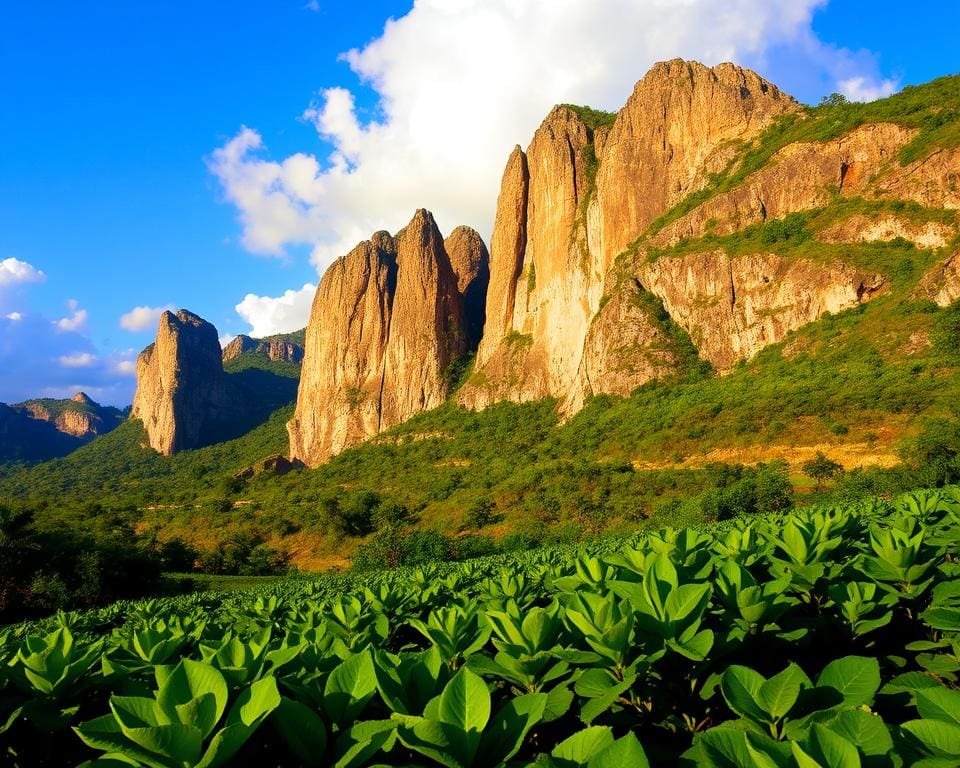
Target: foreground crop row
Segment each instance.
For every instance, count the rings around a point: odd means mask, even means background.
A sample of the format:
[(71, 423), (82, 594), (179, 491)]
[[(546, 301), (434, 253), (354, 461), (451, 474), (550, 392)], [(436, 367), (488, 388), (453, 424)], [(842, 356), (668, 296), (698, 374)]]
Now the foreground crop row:
[(126, 605), (6, 630), (0, 640), (0, 755), (15, 766), (62, 765), (179, 767), (232, 765), (283, 766), (446, 765), (636, 766), (670, 764), (717, 766), (944, 766), (960, 766), (960, 493), (954, 488), (842, 509), (819, 509), (733, 523), (709, 532), (667, 530), (632, 539), (423, 569), (295, 582), (255, 594), (209, 595)]

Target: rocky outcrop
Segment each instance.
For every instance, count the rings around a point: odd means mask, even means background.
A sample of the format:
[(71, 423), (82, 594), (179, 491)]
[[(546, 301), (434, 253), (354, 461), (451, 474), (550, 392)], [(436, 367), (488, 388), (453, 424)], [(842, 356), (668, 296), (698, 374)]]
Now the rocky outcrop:
[(329, 267), (318, 288), (307, 329), (306, 348), (295, 415), (288, 425), (291, 458), (314, 466), (347, 448), (444, 401), (449, 392), (451, 367), (468, 349), (463, 297), (458, 288), (458, 278), (431, 213), (419, 209), (410, 224), (394, 236), (380, 231)]
[[(593, 132), (573, 109), (557, 106), (539, 128), (525, 154), (515, 150), (505, 172), (492, 242), (491, 275), (485, 332), (477, 356), (477, 372), (461, 391), (461, 401), (476, 407), (503, 399), (536, 400), (565, 389), (576, 375), (588, 325), (600, 299), (601, 284), (585, 243), (577, 239), (578, 216), (588, 188), (587, 171)], [(519, 210), (525, 217), (520, 223), (511, 217)]]
[(920, 283), (920, 294), (931, 300), (941, 307), (946, 307), (960, 299), (960, 254), (954, 254), (935, 266), (924, 275)]
[(263, 459), (250, 466), (246, 467), (242, 470), (234, 474), (234, 477), (243, 480), (248, 480), (258, 475), (266, 474), (278, 476), (282, 476), (299, 469), (303, 468), (305, 465), (298, 460), (291, 461), (286, 457), (278, 454), (274, 454)]
[[(657, 65), (639, 84), (610, 127), (594, 127), (589, 115), (568, 107), (555, 107), (535, 134), (526, 152), (514, 149), (504, 173), (491, 245), (491, 273), (486, 322), (473, 375), (458, 395), (461, 404), (480, 408), (502, 399), (525, 401), (555, 395), (573, 406), (603, 386), (602, 378), (588, 386), (588, 372), (601, 362), (584, 360), (586, 346), (614, 258), (674, 203), (705, 185), (711, 173), (725, 168), (737, 144), (755, 136), (777, 116), (800, 108), (792, 99), (755, 74), (729, 64), (711, 68), (696, 63), (673, 61)], [(598, 330), (595, 342), (616, 336), (616, 330)], [(612, 305), (610, 318), (627, 303)], [(620, 382), (610, 385), (618, 390), (627, 385)]]
[(304, 351), (302, 346), (293, 342), (277, 337), (258, 339), (241, 334), (232, 339), (222, 350), (222, 362), (226, 363), (239, 357), (244, 354), (254, 354), (275, 362), (288, 362), (298, 364), (302, 361)]
[(873, 217), (858, 214), (839, 221), (817, 233), (818, 240), (829, 243), (876, 242), (888, 242), (898, 239), (905, 239), (920, 248), (936, 249), (945, 246), (956, 233), (955, 228), (944, 223), (933, 221), (915, 221), (891, 214), (880, 215)]
[(806, 259), (789, 259), (770, 252), (731, 257), (720, 250), (677, 257), (664, 257), (640, 267), (638, 279), (645, 288), (660, 298), (670, 317), (688, 332), (701, 357), (722, 373), (767, 346), (780, 341), (789, 333), (827, 314), (842, 311), (872, 298), (887, 286), (883, 275), (866, 273), (844, 264), (823, 264)]
[(868, 124), (842, 137), (828, 142), (805, 142), (790, 144), (779, 151), (760, 169), (731, 190), (717, 195), (678, 219), (656, 234), (650, 243), (658, 246), (671, 245), (683, 239), (701, 237), (709, 231), (718, 235), (730, 234), (750, 225), (781, 218), (791, 213), (828, 206), (836, 195), (852, 197), (870, 195), (872, 181), (895, 159), (897, 152), (915, 136), (917, 130), (891, 124)]
[(645, 231), (656, 218), (690, 194), (706, 186), (710, 174), (722, 171), (736, 154), (740, 145), (756, 136), (778, 116), (801, 109), (793, 99), (755, 73), (727, 63), (710, 68), (696, 62), (675, 60), (657, 64), (636, 86), (605, 141), (596, 178), (598, 215), (596, 240), (604, 264), (609, 265), (616, 256)]
[(960, 148), (952, 149), (936, 149), (927, 155), (904, 166), (892, 165), (872, 184), (872, 196), (891, 199), (912, 201), (928, 208), (940, 208), (952, 210), (960, 210)]
[(660, 301), (642, 287), (639, 281), (630, 279), (604, 302), (589, 328), (577, 382), (563, 402), (563, 410), (568, 413), (578, 411), (590, 395), (603, 393), (625, 397), (638, 387), (650, 381), (667, 377), (679, 371), (683, 363), (682, 343)]
[(174, 314), (168, 311), (161, 315), (155, 343), (146, 348), (137, 358), (137, 387), (130, 417), (143, 421), (150, 447), (162, 454), (169, 455), (181, 450), (200, 446), (216, 440), (230, 423), (238, 417), (239, 405), (231, 395), (223, 369), (217, 331), (213, 325), (184, 309)]
[(49, 422), (61, 433), (87, 441), (91, 440), (97, 436), (109, 432), (121, 423), (123, 419), (122, 413), (116, 408), (100, 406), (83, 392), (79, 392), (68, 400), (44, 399), (28, 400), (13, 407), (27, 413), (34, 419)]

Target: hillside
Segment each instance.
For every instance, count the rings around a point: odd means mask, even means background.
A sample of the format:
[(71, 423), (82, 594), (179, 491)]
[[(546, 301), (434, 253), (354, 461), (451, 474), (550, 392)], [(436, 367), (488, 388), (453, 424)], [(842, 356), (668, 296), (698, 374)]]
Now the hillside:
[(116, 428), (125, 418), (124, 412), (114, 407), (99, 405), (81, 391), (70, 399), (38, 398), (7, 406), (0, 403), (0, 462), (29, 462), (42, 461), (69, 453), (87, 442)]
[[(123, 513), (140, 532), (210, 548), (241, 531), (254, 531), (306, 569), (339, 563), (374, 527), (349, 521), (402, 508), (424, 528), (459, 537), (478, 528), (499, 538), (518, 532), (540, 541), (654, 524), (714, 520), (729, 504), (782, 504), (813, 489), (803, 465), (821, 452), (847, 470), (819, 498), (849, 498), (957, 480), (960, 439), (960, 77), (943, 78), (871, 104), (828, 103), (806, 108), (747, 70), (668, 61), (652, 70), (617, 115), (566, 105), (552, 110), (526, 150), (515, 149), (507, 163), (490, 250), (484, 333), (475, 352), (465, 342), (464, 296), (455, 264), (479, 265), (479, 258), (459, 259), (425, 210), (399, 234), (376, 233), (331, 268), (321, 285), (309, 328), (298, 405), (291, 411), (297, 365), (243, 352), (225, 363), (224, 375), (257, 395), (261, 408), (226, 442), (162, 457), (148, 450), (139, 424), (131, 423), (59, 461), (13, 473), (0, 483), (0, 494), (38, 504), (54, 497), (77, 509), (91, 499)], [(297, 450), (314, 468), (281, 475), (266, 470), (242, 481), (234, 476), (270, 454), (288, 454), (287, 419)]]

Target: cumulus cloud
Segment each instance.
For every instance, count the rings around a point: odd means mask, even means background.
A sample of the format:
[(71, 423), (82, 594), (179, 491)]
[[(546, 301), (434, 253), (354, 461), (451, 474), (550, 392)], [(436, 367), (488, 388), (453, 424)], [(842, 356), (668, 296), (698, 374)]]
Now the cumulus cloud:
[(114, 362), (113, 369), (116, 374), (123, 376), (135, 376), (136, 372), (136, 364), (134, 360), (128, 360), (122, 359)]
[(46, 278), (45, 274), (28, 263), (12, 257), (0, 260), (0, 287), (5, 286), (26, 283), (32, 283), (43, 282)]
[(855, 76), (841, 80), (838, 84), (838, 90), (851, 101), (862, 102), (868, 102), (887, 97), (899, 90), (900, 84), (897, 79), (884, 79), (879, 81), (863, 76)]
[(251, 326), (250, 335), (257, 337), (261, 337), (279, 333), (291, 332), (305, 327), (309, 318), (311, 306), (317, 285), (306, 283), (298, 290), (287, 290), (279, 297), (260, 296), (250, 293), (235, 307), (236, 311)]
[(69, 299), (66, 305), (71, 314), (56, 321), (57, 328), (62, 331), (80, 331), (85, 327), (88, 317), (88, 311), (79, 307), (79, 303), (74, 299)]
[(87, 368), (93, 366), (97, 361), (97, 357), (91, 353), (85, 352), (59, 356), (59, 364), (68, 368)]
[(621, 107), (636, 81), (655, 61), (680, 56), (713, 64), (730, 59), (770, 74), (770, 63), (790, 61), (787, 71), (816, 72), (826, 92), (837, 89), (840, 79), (864, 78), (857, 93), (863, 95), (876, 86), (870, 56), (824, 45), (813, 35), (811, 17), (824, 0), (684, 0), (582, 2), (578, 0), (419, 0), (405, 17), (387, 22), (381, 37), (341, 57), (376, 98), (374, 109), (359, 110), (355, 93), (342, 87), (325, 87), (303, 114), (327, 149), (271, 160), (261, 134), (247, 126), (210, 155), (209, 166), (238, 212), (244, 245), (253, 252), (282, 256), (287, 245), (308, 244), (318, 272), (376, 229), (399, 230), (418, 206), (430, 208), (445, 231), (466, 222), (489, 236), (503, 164), (515, 143), (525, 144), (550, 107), (557, 102), (583, 103), (610, 110)]
[(173, 311), (173, 305), (166, 305), (161, 307), (137, 306), (120, 316), (119, 323), (120, 327), (131, 332), (142, 332), (155, 329), (159, 322), (159, 318), (164, 311)]

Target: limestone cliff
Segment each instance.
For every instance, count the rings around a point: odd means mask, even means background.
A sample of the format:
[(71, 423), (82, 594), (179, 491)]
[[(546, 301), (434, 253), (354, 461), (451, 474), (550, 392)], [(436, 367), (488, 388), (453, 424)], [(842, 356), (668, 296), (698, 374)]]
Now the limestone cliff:
[[(710, 69), (697, 63), (673, 61), (657, 65), (638, 85), (611, 125), (594, 125), (589, 114), (570, 107), (555, 107), (537, 131), (526, 152), (515, 148), (504, 173), (491, 245), (491, 277), (484, 334), (477, 356), (475, 374), (459, 394), (460, 403), (479, 408), (501, 399), (522, 401), (554, 396), (566, 400), (572, 410), (591, 392), (606, 391), (603, 376), (590, 383), (589, 370), (607, 367), (600, 361), (583, 359), (614, 258), (670, 206), (706, 184), (710, 174), (728, 164), (736, 145), (760, 133), (776, 116), (799, 109), (795, 101), (752, 72), (727, 64)], [(630, 304), (627, 298), (612, 305), (606, 316), (614, 321)], [(597, 329), (590, 350), (604, 334), (613, 339), (617, 332)], [(623, 390), (620, 379), (610, 390)]]
[(329, 267), (316, 292), (306, 336), (306, 348), (295, 415), (288, 425), (291, 457), (312, 466), (418, 413), (441, 404), (449, 393), (451, 366), (468, 350), (465, 298), (458, 287), (463, 284), (466, 293), (485, 271), (482, 247), (466, 231), (448, 239), (458, 254), (456, 271), (431, 213), (419, 209), (408, 226), (394, 236), (379, 231)]
[(783, 339), (788, 333), (816, 320), (825, 314), (838, 312), (870, 299), (885, 287), (885, 279), (881, 274), (863, 272), (843, 263), (826, 265), (803, 259), (789, 259), (770, 252), (731, 257), (720, 250), (677, 257), (664, 257), (640, 267), (638, 279), (647, 289), (660, 298), (668, 314), (688, 332), (701, 357), (723, 372), (767, 346)]
[(303, 346), (276, 336), (262, 339), (253, 338), (243, 334), (234, 337), (222, 350), (222, 362), (226, 363), (239, 357), (244, 354), (254, 354), (275, 362), (288, 362), (298, 364), (303, 360)]
[(223, 431), (224, 426), (237, 417), (239, 406), (230, 393), (223, 369), (217, 331), (213, 325), (186, 310), (181, 310), (175, 314), (168, 311), (161, 315), (155, 343), (146, 348), (137, 358), (137, 387), (133, 403), (131, 417), (142, 421), (146, 430), (150, 446), (161, 454), (170, 455), (180, 450), (197, 447), (213, 440)]

